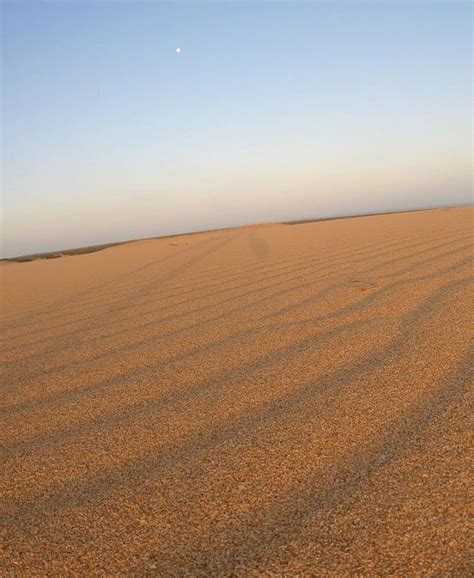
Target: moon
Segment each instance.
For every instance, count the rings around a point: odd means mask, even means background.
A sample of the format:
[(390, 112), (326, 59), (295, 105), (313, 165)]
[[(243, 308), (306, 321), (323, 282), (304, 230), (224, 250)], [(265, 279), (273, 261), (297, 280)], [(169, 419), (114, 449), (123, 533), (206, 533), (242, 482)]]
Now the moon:
[(179, 47), (176, 48), (176, 53), (181, 53), (182, 49)]

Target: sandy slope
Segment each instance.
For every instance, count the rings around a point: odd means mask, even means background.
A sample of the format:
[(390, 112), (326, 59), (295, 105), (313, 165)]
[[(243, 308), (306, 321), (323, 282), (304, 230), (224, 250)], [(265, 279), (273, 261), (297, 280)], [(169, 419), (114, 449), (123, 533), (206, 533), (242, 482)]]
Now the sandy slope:
[(2, 496), (2, 575), (150, 575), (175, 576), (329, 575), (466, 576), (470, 574), (468, 527), (470, 419), (469, 309), (472, 304), (472, 208), (463, 208), (294, 225), (266, 225), (122, 245), (93, 254), (27, 263), (1, 265), (3, 297), (2, 367), (3, 383), (1, 434), (5, 460), (0, 485)]

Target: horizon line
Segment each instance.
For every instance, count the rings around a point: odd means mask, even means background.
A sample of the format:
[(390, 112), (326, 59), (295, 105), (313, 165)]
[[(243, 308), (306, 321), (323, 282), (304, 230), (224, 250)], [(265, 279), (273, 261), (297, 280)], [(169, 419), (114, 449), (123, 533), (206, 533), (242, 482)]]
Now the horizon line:
[(79, 247), (35, 253), (16, 255), (9, 257), (4, 257), (0, 258), (0, 262), (29, 262), (41, 259), (50, 259), (59, 258), (65, 256), (74, 256), (87, 254), (126, 244), (143, 241), (174, 238), (186, 235), (192, 235), (230, 230), (238, 228), (272, 224), (277, 225), (295, 225), (336, 220), (355, 218), (360, 218), (412, 212), (418, 212), (442, 209), (457, 208), (474, 206), (474, 201), (467, 203), (459, 203), (422, 207), (409, 208), (400, 210), (388, 210), (370, 213), (362, 213), (331, 215), (319, 217), (286, 221), (265, 221), (259, 222), (212, 229), (206, 229), (184, 232), (175, 233), (167, 235), (137, 238)]

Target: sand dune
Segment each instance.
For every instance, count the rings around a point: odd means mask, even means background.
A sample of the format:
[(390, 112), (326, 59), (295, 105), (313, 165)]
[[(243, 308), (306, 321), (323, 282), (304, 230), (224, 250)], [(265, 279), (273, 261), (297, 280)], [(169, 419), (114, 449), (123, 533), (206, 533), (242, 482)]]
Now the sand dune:
[(455, 208), (309, 223), (262, 225), (118, 245), (95, 253), (22, 263), (2, 263), (2, 407), (1, 430), (4, 464), (1, 475), (3, 548), (0, 574), (7, 576), (46, 575), (276, 576), (325, 575), (469, 576), (472, 570), (468, 529), (471, 369), (469, 365), (472, 297), (472, 208)]

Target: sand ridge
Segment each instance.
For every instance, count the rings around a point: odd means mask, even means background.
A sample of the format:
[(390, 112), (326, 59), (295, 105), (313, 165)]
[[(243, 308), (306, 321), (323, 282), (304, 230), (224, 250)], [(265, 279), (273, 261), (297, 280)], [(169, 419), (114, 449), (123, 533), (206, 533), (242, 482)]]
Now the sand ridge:
[(455, 208), (308, 223), (253, 226), (118, 245), (95, 253), (24, 263), (2, 263), (2, 443), (4, 467), (1, 476), (2, 558), (0, 572), (5, 575), (251, 576), (256, 575), (471, 575), (468, 506), (471, 438), (469, 425), (472, 375), (469, 344), (472, 303), (472, 208)]

